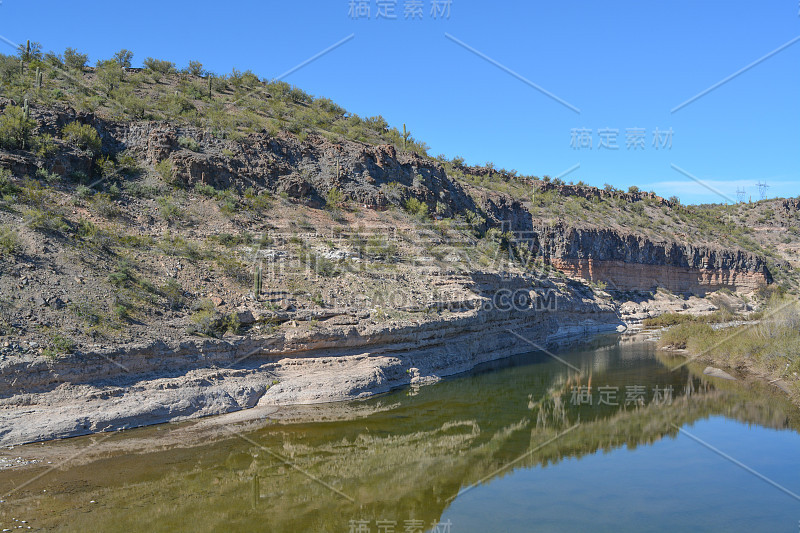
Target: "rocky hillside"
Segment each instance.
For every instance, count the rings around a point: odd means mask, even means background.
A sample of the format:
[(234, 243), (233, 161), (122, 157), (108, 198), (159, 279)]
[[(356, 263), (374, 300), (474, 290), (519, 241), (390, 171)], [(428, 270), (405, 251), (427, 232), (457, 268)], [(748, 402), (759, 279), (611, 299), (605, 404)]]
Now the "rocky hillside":
[(249, 72), (213, 77), (196, 68), (180, 73), (168, 62), (150, 61), (147, 69), (127, 69), (111, 60), (89, 68), (33, 48), (15, 57), (0, 56), (0, 378), (0, 410), (11, 425), (0, 429), (0, 442), (31, 440), (237, 410), (264, 403), (313, 402), (358, 397), (405, 384), (435, 380), (490, 359), (600, 331), (613, 331), (665, 311), (713, 312), (717, 307), (750, 311), (774, 291), (796, 290), (798, 203), (794, 199), (735, 206), (685, 206), (649, 193), (573, 185), (430, 157), (424, 144), (378, 117), (362, 118), (282, 82), (265, 83)]

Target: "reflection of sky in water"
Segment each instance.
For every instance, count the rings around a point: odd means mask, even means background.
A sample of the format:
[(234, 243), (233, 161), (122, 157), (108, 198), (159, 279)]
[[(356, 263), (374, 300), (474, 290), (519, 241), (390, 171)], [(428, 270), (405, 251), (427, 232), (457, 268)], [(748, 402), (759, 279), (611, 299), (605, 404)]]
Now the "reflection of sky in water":
[[(675, 438), (665, 438), (651, 445), (618, 449), (606, 453), (600, 452), (579, 459), (571, 458), (551, 466), (521, 469), (464, 493), (445, 511), (442, 520), (451, 520), (454, 532), (519, 531), (796, 531), (800, 520), (800, 502), (684, 435), (680, 434)], [(796, 494), (800, 494), (800, 436), (796, 432), (768, 429), (715, 416), (683, 429)]]

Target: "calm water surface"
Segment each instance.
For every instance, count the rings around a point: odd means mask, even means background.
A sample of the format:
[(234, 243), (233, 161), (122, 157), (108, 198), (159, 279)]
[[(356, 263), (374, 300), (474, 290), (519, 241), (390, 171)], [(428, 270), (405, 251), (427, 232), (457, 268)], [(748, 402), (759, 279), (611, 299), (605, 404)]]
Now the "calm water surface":
[(678, 362), (656, 352), (652, 344), (624, 342), (611, 338), (559, 354), (580, 373), (544, 354), (530, 354), (494, 363), (472, 373), (420, 388), (405, 389), (365, 401), (285, 410), (257, 423), (226, 425), (198, 442), (173, 443), (154, 451), (167, 433), (194, 427), (192, 423), (134, 430), (104, 438), (82, 438), (36, 446), (44, 450), (67, 447), (83, 453), (62, 463), (0, 473), (0, 528), (70, 531), (319, 531), (334, 532), (445, 531), (456, 532), (519, 531), (799, 531), (800, 517), (800, 411), (768, 387), (708, 378), (691, 365), (672, 370)]

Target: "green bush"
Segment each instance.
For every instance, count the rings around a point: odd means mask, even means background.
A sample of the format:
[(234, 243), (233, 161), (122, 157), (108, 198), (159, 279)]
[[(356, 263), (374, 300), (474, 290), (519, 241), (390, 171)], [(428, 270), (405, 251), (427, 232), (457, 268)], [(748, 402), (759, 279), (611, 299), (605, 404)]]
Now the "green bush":
[(91, 203), (92, 209), (98, 214), (106, 218), (114, 218), (120, 215), (121, 211), (117, 205), (113, 201), (108, 193), (98, 193), (93, 196)]
[(144, 66), (149, 70), (162, 74), (169, 74), (175, 72), (175, 63), (168, 61), (155, 59), (151, 57), (147, 57), (143, 62)]
[(83, 185), (78, 185), (75, 190), (77, 197), (85, 200), (90, 198), (94, 195), (95, 191), (90, 187)]
[(22, 249), (22, 244), (18, 232), (14, 229), (5, 225), (0, 225), (0, 257), (17, 255)]
[(86, 124), (82, 124), (76, 121), (68, 124), (62, 129), (62, 136), (66, 142), (81, 149), (92, 151), (92, 154), (96, 156), (100, 154), (102, 145), (98, 132), (93, 126)]
[(169, 222), (173, 222), (184, 218), (185, 214), (183, 210), (173, 202), (171, 198), (160, 197), (156, 200), (159, 206), (159, 211), (163, 218)]
[(123, 81), (124, 75), (123, 67), (115, 60), (98, 61), (96, 69), (96, 75), (98, 80), (104, 87), (107, 96), (111, 96), (112, 91)]
[(205, 299), (197, 303), (193, 308), (194, 313), (191, 317), (192, 324), (187, 328), (187, 332), (191, 334), (198, 334), (213, 337), (217, 337), (228, 332), (235, 334), (240, 330), (240, 323), (238, 317), (235, 313), (227, 314), (219, 313), (211, 300)]
[(126, 49), (123, 49), (114, 54), (114, 59), (121, 67), (126, 68), (130, 68), (132, 65), (132, 61), (134, 54), (130, 51)]
[(73, 340), (66, 337), (60, 334), (53, 334), (50, 338), (50, 345), (42, 350), (42, 354), (47, 358), (53, 360), (57, 359), (59, 356), (67, 354), (73, 353), (75, 348), (75, 344)]
[(405, 210), (412, 215), (418, 218), (423, 219), (427, 218), (429, 214), (428, 210), (428, 206), (424, 203), (412, 197), (407, 200), (404, 205)]
[(50, 134), (42, 134), (32, 139), (32, 146), (38, 156), (42, 158), (46, 158), (58, 152), (58, 146), (53, 138)]
[(341, 191), (338, 187), (333, 187), (326, 193), (326, 208), (330, 210), (334, 210), (338, 209), (343, 201), (343, 195)]
[(12, 180), (10, 171), (7, 169), (0, 169), (0, 199), (5, 199), (3, 200), (8, 201), (19, 192), (19, 188)]
[(69, 227), (63, 217), (55, 213), (36, 208), (27, 209), (23, 212), (24, 218), (29, 227), (35, 230), (45, 232), (51, 232), (53, 233), (67, 231)]
[(4, 113), (0, 117), (0, 147), (8, 149), (24, 149), (30, 146), (31, 136), (35, 123), (30, 119), (25, 117), (22, 109), (16, 106), (6, 106)]
[(193, 61), (189, 61), (188, 67), (184, 71), (194, 76), (201, 77), (206, 75), (206, 71), (203, 69), (203, 65), (201, 62), (192, 60)]
[(49, 172), (43, 168), (38, 168), (36, 173), (36, 177), (43, 180), (49, 184), (53, 185), (61, 181), (61, 177), (58, 173)]
[(201, 148), (200, 144), (195, 140), (189, 137), (182, 136), (178, 140), (178, 144), (182, 147), (189, 150), (196, 152), (200, 152)]
[(186, 304), (186, 300), (183, 289), (178, 281), (174, 278), (170, 277), (160, 289), (167, 301), (168, 307), (173, 310), (181, 309)]
[(160, 175), (166, 182), (171, 183), (174, 177), (174, 172), (172, 163), (169, 159), (165, 159), (156, 164), (156, 170)]
[(88, 55), (80, 53), (76, 50), (72, 48), (67, 48), (64, 53), (64, 63), (67, 68), (75, 70), (83, 70), (83, 69), (88, 61)]
[(54, 334), (51, 338), (51, 344), (55, 350), (59, 353), (67, 354), (73, 352), (75, 344), (72, 340), (62, 335), (58, 334)]

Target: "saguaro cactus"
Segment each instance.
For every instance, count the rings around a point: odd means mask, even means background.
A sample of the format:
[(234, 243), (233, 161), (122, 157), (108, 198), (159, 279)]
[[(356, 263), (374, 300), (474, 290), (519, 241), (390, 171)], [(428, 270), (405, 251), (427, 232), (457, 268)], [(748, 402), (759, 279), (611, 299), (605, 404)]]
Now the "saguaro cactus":
[(25, 120), (29, 119), (30, 115), (29, 109), (28, 100), (27, 98), (24, 99), (23, 112), (23, 116)]
[(262, 288), (262, 271), (260, 266), (256, 266), (254, 274), (254, 285), (253, 287), (254, 297), (257, 301), (259, 299)]
[(212, 96), (212, 83), (213, 75), (209, 74), (208, 77), (208, 90), (209, 98), (213, 97)]
[(406, 150), (407, 141), (409, 136), (410, 136), (410, 131), (407, 131), (405, 122), (403, 125), (403, 149)]

